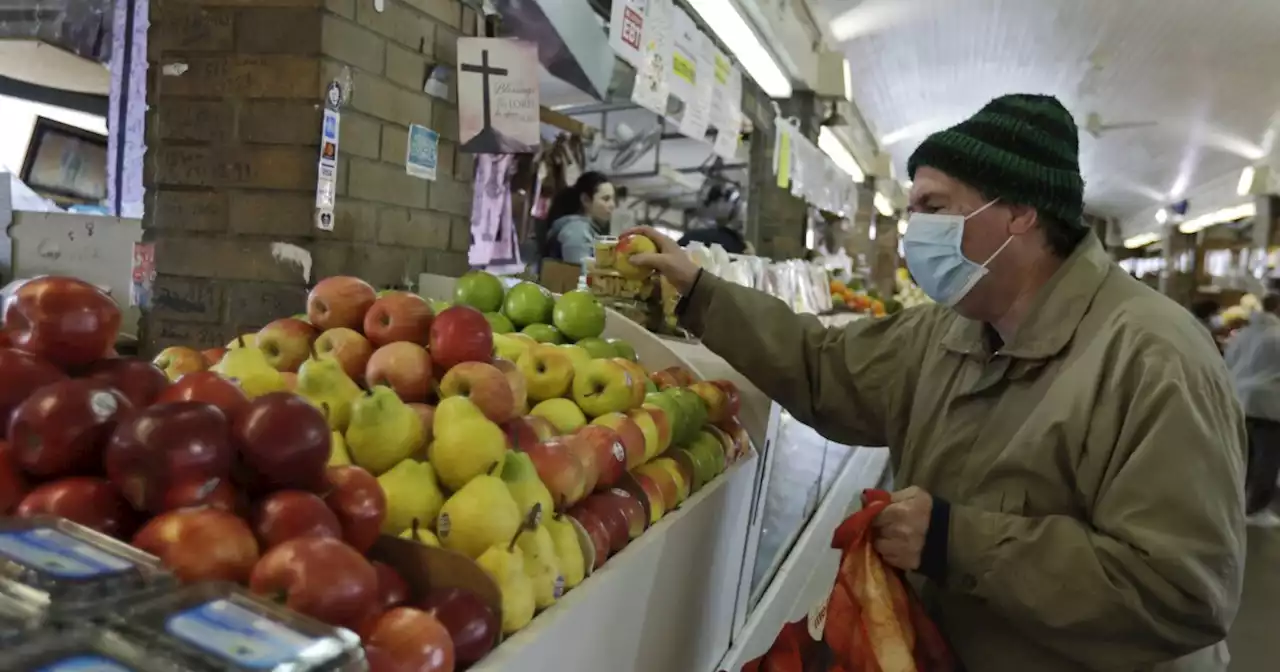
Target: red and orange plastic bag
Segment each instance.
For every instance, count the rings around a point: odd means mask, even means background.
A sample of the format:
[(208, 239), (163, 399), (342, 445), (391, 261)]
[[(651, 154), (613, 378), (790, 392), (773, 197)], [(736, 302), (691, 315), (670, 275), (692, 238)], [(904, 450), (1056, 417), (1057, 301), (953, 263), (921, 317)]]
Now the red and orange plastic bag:
[(839, 572), (828, 601), (822, 641), (815, 641), (809, 632), (806, 620), (786, 624), (768, 653), (744, 666), (743, 672), (952, 672), (957, 669), (954, 658), (938, 630), (896, 570), (884, 564), (872, 546), (873, 520), (891, 502), (889, 493), (877, 490), (865, 491), (863, 508), (843, 522), (835, 531), (832, 546), (842, 551)]

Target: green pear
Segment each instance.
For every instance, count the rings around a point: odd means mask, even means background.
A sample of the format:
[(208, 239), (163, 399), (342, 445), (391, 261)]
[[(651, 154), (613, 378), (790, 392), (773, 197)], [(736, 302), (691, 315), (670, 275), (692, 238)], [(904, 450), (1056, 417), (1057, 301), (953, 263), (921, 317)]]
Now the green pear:
[(433, 440), (428, 449), (428, 458), (435, 469), (440, 482), (449, 490), (456, 492), (477, 476), (488, 472), (495, 464), (503, 461), (507, 452), (508, 438), (501, 428), (478, 412), (474, 415), (467, 414), (441, 422), (443, 401), (436, 414), (433, 424)]
[(585, 577), (585, 560), (581, 544), (573, 524), (560, 513), (556, 513), (545, 521), (544, 526), (549, 533), (555, 548), (556, 556), (559, 560), (561, 572), (564, 578), (565, 590), (572, 589), (581, 583)]
[(432, 435), (434, 436), (443, 431), (450, 425), (469, 418), (483, 417), (483, 412), (467, 396), (455, 396), (443, 399), (436, 407), (432, 423)]
[(398, 535), (400, 538), (420, 543), (426, 546), (439, 548), (441, 545), (437, 536), (430, 530), (420, 526), (420, 520), (415, 518), (410, 528), (406, 529)]
[(336, 359), (331, 358), (319, 359), (312, 346), (310, 357), (299, 367), (295, 393), (320, 408), (325, 409), (330, 427), (337, 431), (345, 431), (350, 420), (350, 408), (353, 401), (361, 395), (361, 389), (345, 372)]
[(331, 431), (331, 453), (327, 466), (331, 467), (352, 465), (352, 463), (344, 436), (339, 431)]
[(350, 422), (345, 434), (349, 452), (354, 463), (375, 475), (381, 475), (411, 456), (422, 447), (425, 440), (425, 433), (419, 414), (402, 401), (390, 387), (376, 386), (352, 402)]
[(272, 367), (261, 350), (247, 344), (243, 336), (235, 342), (238, 347), (230, 349), (211, 370), (236, 382), (249, 398), (253, 398), (267, 394), (287, 390), (286, 381), (279, 371)]
[(437, 483), (434, 470), (430, 464), (412, 459), (405, 459), (377, 478), (378, 482), (385, 494), (387, 509), (381, 528), (384, 534), (398, 534), (414, 525), (418, 520), (435, 521), (444, 502), (444, 497)]
[(523, 514), (539, 506), (541, 511), (552, 511), (554, 507), (550, 491), (541, 481), (532, 460), (528, 454), (521, 452), (511, 452), (506, 456), (501, 475)]
[(501, 597), (501, 630), (506, 635), (511, 635), (523, 628), (531, 622), (536, 612), (536, 598), (533, 583), (526, 572), (523, 553), (517, 548), (517, 540), (524, 530), (518, 523), (510, 540), (492, 545), (483, 551), (476, 560), (477, 564), (493, 578), (499, 589)]
[[(517, 543), (523, 555), (524, 569), (533, 584), (536, 608), (543, 609), (550, 607), (562, 596), (566, 583), (560, 568), (560, 564), (551, 535), (545, 526), (535, 523), (531, 525), (527, 523), (522, 534), (517, 537)], [(541, 513), (540, 506), (530, 512), (537, 513), (539, 518)]]
[(437, 518), (436, 529), (437, 535), (445, 548), (460, 552), (475, 559), (488, 548), (513, 538), (520, 528), (522, 519), (519, 507), (506, 485), (500, 478), (487, 474), (480, 474), (464, 485), (445, 501)]

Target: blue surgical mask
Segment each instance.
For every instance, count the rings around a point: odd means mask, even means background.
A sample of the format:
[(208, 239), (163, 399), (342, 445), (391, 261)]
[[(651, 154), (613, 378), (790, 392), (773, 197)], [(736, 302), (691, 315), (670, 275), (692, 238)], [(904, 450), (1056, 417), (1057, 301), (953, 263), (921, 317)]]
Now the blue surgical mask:
[(922, 290), (937, 303), (952, 307), (965, 297), (988, 271), (987, 267), (1007, 246), (1012, 239), (1011, 235), (1000, 248), (985, 261), (979, 264), (964, 257), (961, 246), (965, 222), (995, 204), (998, 199), (994, 199), (967, 216), (946, 214), (915, 213), (910, 215), (908, 227), (903, 240), (904, 257), (910, 273)]

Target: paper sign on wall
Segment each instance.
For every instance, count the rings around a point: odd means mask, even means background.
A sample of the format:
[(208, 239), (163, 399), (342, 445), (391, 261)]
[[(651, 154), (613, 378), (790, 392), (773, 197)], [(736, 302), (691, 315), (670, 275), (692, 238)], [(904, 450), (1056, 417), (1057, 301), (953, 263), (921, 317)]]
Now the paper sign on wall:
[(435, 181), (437, 174), (439, 137), (438, 132), (413, 123), (409, 129), (406, 152), (406, 173), (419, 178)]
[(540, 108), (538, 74), (539, 63), (536, 44), (527, 41), (493, 38), (460, 38), (457, 42), (460, 151), (471, 153), (506, 154), (534, 153), (540, 146)]
[(642, 52), (632, 92), (632, 102), (658, 115), (665, 116), (670, 91), (669, 76), (672, 46), (673, 0), (647, 0), (644, 18)]
[(721, 121), (718, 125), (716, 138), (713, 147), (714, 153), (727, 161), (735, 160), (739, 146), (741, 127), (741, 112), (737, 106), (731, 106), (725, 115), (726, 119)]
[(710, 122), (710, 116), (715, 87), (715, 69), (714, 56), (716, 51), (712, 39), (700, 31), (695, 33), (698, 44), (693, 90), (689, 97), (684, 100), (684, 109), (679, 125), (680, 132), (688, 137), (704, 141)]
[(638, 70), (641, 66), (643, 51), (644, 23), (647, 0), (615, 0), (612, 4), (609, 39), (610, 45), (618, 56)]

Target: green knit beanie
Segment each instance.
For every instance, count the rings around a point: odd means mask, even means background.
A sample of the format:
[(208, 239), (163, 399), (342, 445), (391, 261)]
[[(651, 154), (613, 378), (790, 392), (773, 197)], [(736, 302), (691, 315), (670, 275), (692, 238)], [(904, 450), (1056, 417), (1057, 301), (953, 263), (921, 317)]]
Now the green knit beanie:
[(994, 99), (970, 118), (950, 128), (930, 135), (908, 159), (908, 174), (913, 180), (918, 167), (929, 166), (972, 186), (987, 196), (1009, 203), (1032, 206), (1068, 228), (1082, 227), (1084, 181), (1080, 173), (1078, 157), (1078, 129), (1072, 116), (1055, 97), (1046, 95), (1012, 94)]

